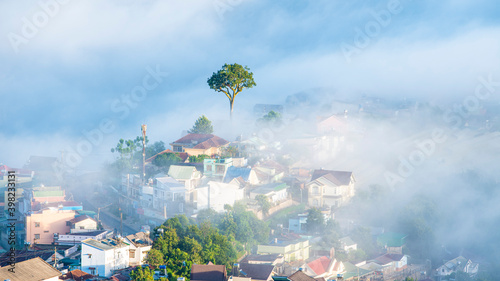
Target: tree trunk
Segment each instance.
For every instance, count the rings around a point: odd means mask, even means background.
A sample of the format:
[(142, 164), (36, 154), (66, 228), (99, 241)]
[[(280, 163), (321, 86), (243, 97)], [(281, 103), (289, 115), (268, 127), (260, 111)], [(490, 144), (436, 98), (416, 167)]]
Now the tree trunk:
[(232, 121), (233, 116), (233, 112), (234, 98), (230, 100), (230, 118)]

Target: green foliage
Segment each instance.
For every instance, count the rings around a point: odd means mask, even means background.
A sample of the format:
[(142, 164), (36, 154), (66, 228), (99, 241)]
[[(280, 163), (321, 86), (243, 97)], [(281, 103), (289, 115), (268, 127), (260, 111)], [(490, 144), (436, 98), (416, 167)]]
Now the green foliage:
[(221, 92), (225, 94), (228, 98), (230, 103), (230, 112), (232, 118), (233, 106), (235, 97), (245, 88), (251, 88), (256, 85), (256, 84), (253, 78), (253, 74), (248, 67), (244, 67), (240, 65), (235, 63), (236, 64), (224, 64), (220, 70), (212, 75), (207, 81), (209, 87), (217, 92)]
[(211, 209), (202, 210), (198, 214), (197, 221), (201, 224), (207, 223), (211, 225), (216, 226), (220, 229), (221, 233), (235, 240), (239, 243), (246, 246), (245, 247), (248, 251), (260, 243), (267, 243), (269, 238), (270, 229), (267, 223), (257, 218), (253, 212), (247, 211), (244, 205), (240, 203), (236, 203), (232, 208), (226, 208), (226, 213), (220, 214)]
[(157, 266), (162, 265), (165, 263), (162, 252), (158, 249), (152, 248), (148, 253), (146, 263), (155, 267), (159, 267)]
[(271, 207), (272, 206), (267, 197), (268, 196), (262, 195), (257, 195), (255, 198), (261, 208), (264, 215), (268, 215), (269, 211)]
[[(237, 259), (237, 254), (235, 246), (234, 236), (226, 236), (208, 222), (203, 222), (199, 226), (192, 220), (190, 220), (184, 214), (168, 220), (162, 225), (154, 230), (161, 235), (154, 241), (151, 251), (155, 250), (154, 255), (155, 266), (162, 260), (157, 256), (161, 255), (170, 272), (170, 276), (177, 277), (184, 277), (189, 278), (191, 267), (193, 263), (204, 264), (211, 262), (215, 264), (225, 265), (227, 269), (231, 269), (232, 265)], [(160, 229), (164, 232), (159, 231)]]
[(153, 144), (146, 147), (146, 158), (149, 158), (165, 150), (165, 145), (163, 141), (158, 141), (154, 143)]
[(137, 267), (137, 268), (133, 270), (130, 274), (130, 278), (131, 277), (133, 281), (154, 281), (154, 271), (147, 267)]
[(268, 126), (276, 127), (281, 125), (282, 123), (282, 118), (280, 113), (279, 112), (271, 111), (265, 115), (257, 120), (257, 124), (261, 125)]
[(351, 231), (350, 236), (357, 244), (358, 245), (358, 249), (363, 249), (369, 257), (370, 256), (382, 252), (383, 248), (375, 243), (373, 240), (370, 229), (365, 227), (357, 226)]
[(152, 162), (155, 166), (164, 168), (168, 168), (169, 166), (177, 163), (182, 162), (182, 160), (177, 154), (173, 153), (165, 153), (157, 156)]
[(321, 232), (324, 228), (325, 224), (324, 217), (320, 210), (316, 208), (310, 208), (308, 212), (307, 221), (306, 225), (307, 229), (310, 233), (316, 233)]
[(212, 134), (213, 132), (213, 127), (211, 121), (204, 115), (202, 115), (202, 116), (198, 118), (192, 128), (192, 129), (189, 130), (188, 133), (199, 134)]
[(189, 156), (189, 158), (188, 158), (190, 163), (201, 163), (205, 160), (203, 159), (208, 159), (211, 157), (208, 155), (203, 154), (199, 155), (195, 155), (197, 156), (193, 155)]
[(239, 150), (237, 146), (228, 146), (221, 148), (221, 153), (222, 157), (235, 157), (239, 155)]

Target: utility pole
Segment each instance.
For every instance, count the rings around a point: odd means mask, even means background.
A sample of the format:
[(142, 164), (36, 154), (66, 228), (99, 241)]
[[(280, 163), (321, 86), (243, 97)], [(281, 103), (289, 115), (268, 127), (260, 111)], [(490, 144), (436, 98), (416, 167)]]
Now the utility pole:
[(120, 235), (123, 236), (123, 221), (122, 223), (123, 219), (121, 209), (122, 208), (119, 208), (120, 216)]
[(143, 124), (144, 125), (141, 125), (142, 134), (143, 138), (142, 140), (143, 144), (143, 150), (142, 155), (143, 159), (142, 175), (142, 181), (144, 185), (145, 183), (145, 176), (146, 178), (145, 171), (145, 153), (146, 139), (146, 135), (147, 125)]

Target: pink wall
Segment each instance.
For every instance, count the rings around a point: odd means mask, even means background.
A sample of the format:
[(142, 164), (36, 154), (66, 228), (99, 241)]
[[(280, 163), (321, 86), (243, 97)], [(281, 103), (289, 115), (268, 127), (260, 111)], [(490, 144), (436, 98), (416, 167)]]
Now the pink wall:
[[(71, 210), (53, 210), (48, 209), (26, 216), (26, 242), (34, 243), (35, 234), (40, 234), (40, 239), (36, 240), (36, 244), (50, 244), (54, 241), (53, 237), (54, 233), (65, 234), (70, 232), (70, 226), (66, 222), (74, 218), (75, 218), (75, 211)], [(37, 227), (35, 226), (38, 221), (41, 226)]]

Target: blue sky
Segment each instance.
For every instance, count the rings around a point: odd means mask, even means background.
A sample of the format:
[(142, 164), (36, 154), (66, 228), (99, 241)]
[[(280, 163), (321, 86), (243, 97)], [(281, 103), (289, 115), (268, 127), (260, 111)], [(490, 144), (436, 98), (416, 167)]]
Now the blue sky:
[[(171, 141), (192, 125), (197, 116), (204, 114), (215, 120), (228, 119), (228, 103), (225, 97), (210, 90), (206, 83), (207, 78), (225, 63), (237, 63), (250, 66), (258, 86), (239, 95), (235, 107), (236, 113), (248, 110), (256, 103), (282, 103), (287, 95), (314, 88), (324, 88), (343, 96), (376, 95), (390, 98), (404, 96), (423, 100), (445, 102), (462, 98), (472, 92), (479, 76), (491, 75), (500, 81), (500, 8), (496, 1), (420, 1), (416, 0), (384, 1), (269, 1), (257, 0), (161, 1), (70, 1), (42, 0), (38, 1), (0, 1), (0, 56), (2, 63), (0, 67), (0, 163), (21, 166), (30, 155), (57, 155), (67, 147), (74, 147), (87, 131), (96, 129), (103, 120), (112, 119), (116, 127), (92, 152), (94, 158), (109, 157), (109, 147), (121, 137), (131, 138), (139, 134), (139, 124), (147, 123), (152, 140)], [(129, 107), (129, 113), (124, 117), (112, 107), (142, 84), (149, 68), (169, 73), (140, 101)], [(356, 46), (355, 41), (360, 31), (366, 36), (369, 25), (375, 28), (367, 43), (347, 59), (341, 46)], [(376, 15), (391, 15), (384, 23), (376, 22)], [(30, 32), (22, 34), (35, 21), (42, 22)], [(397, 7), (398, 13), (390, 12), (388, 6)]]

